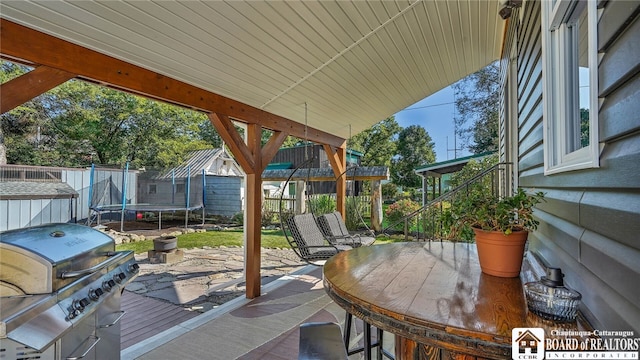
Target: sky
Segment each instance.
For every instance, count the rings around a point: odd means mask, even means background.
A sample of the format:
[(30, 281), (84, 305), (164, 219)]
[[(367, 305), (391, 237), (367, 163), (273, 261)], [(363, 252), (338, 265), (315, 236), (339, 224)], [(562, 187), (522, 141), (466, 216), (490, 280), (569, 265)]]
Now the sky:
[[(458, 150), (457, 154), (453, 151), (454, 147), (454, 123), (453, 121), (455, 112), (454, 101), (454, 90), (449, 86), (430, 96), (402, 110), (395, 114), (395, 118), (399, 125), (404, 128), (413, 125), (423, 126), (435, 144), (434, 148), (436, 155), (436, 162), (446, 161), (455, 158), (455, 156), (460, 157), (471, 155), (470, 151), (464, 150)], [(456, 148), (461, 148), (459, 139), (458, 139)]]

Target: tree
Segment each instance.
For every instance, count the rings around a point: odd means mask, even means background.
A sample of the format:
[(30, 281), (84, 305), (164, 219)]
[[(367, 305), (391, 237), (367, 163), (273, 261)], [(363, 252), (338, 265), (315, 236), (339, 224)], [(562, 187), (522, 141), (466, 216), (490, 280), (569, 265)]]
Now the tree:
[(435, 162), (434, 143), (429, 135), (423, 127), (416, 125), (411, 125), (401, 131), (398, 137), (397, 148), (397, 156), (393, 160), (391, 170), (391, 176), (394, 183), (401, 186), (408, 187), (418, 187), (422, 184), (420, 178), (415, 172), (415, 168), (425, 164)]
[[(8, 163), (59, 166), (85, 166), (91, 163), (120, 165), (129, 160), (133, 166), (167, 167), (176, 165), (183, 161), (190, 151), (211, 147), (199, 125), (208, 120), (204, 114), (198, 112), (76, 80), (71, 80), (2, 115), (2, 130)], [(27, 68), (2, 61), (1, 72), (2, 82), (26, 72)]]
[(363, 166), (391, 166), (391, 161), (393, 156), (396, 152), (396, 144), (394, 140), (401, 128), (393, 116), (392, 116), (355, 135), (350, 138), (346, 147), (364, 153), (361, 162)]
[(456, 128), (456, 135), (461, 137), (463, 144), (472, 152), (476, 154), (487, 151), (494, 151), (498, 149), (498, 131), (500, 94), (499, 63), (495, 62), (463, 79), (453, 85), (455, 96), (455, 105), (458, 116), (454, 120)]

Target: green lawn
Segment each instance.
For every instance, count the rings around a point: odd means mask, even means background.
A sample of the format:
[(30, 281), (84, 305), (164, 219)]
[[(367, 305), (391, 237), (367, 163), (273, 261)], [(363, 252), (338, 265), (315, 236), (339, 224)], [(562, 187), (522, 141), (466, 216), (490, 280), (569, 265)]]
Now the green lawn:
[[(232, 230), (230, 231), (210, 231), (202, 233), (191, 233), (178, 236), (178, 247), (183, 249), (196, 248), (201, 248), (205, 246), (213, 247), (226, 246), (243, 246), (243, 234), (241, 230)], [(262, 247), (269, 248), (290, 248), (282, 232), (278, 230), (262, 230)], [(153, 249), (153, 240), (146, 240), (137, 242), (117, 245), (116, 248), (118, 251), (127, 250), (132, 250), (136, 253), (142, 253)], [(384, 237), (380, 237), (375, 244), (380, 244), (399, 241)]]

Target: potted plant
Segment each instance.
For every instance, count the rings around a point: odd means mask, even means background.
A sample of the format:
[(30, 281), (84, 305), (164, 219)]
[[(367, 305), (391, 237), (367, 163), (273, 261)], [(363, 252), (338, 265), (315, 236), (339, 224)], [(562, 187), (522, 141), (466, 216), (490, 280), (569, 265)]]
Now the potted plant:
[(456, 203), (456, 219), (460, 226), (469, 226), (474, 231), (480, 264), (483, 272), (487, 274), (502, 277), (516, 277), (520, 274), (525, 245), (529, 231), (535, 230), (540, 223), (533, 217), (533, 207), (543, 201), (544, 195), (541, 191), (530, 194), (519, 188), (513, 196), (501, 197), (476, 189)]

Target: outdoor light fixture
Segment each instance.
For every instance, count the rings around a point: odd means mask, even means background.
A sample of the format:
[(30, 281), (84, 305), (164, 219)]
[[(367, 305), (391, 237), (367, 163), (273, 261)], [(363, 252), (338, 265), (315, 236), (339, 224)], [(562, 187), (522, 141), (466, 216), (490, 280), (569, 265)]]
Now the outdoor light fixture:
[(524, 285), (525, 293), (528, 307), (531, 312), (545, 319), (557, 321), (573, 321), (576, 316), (581, 297), (580, 293), (574, 290), (568, 288), (563, 285), (563, 275), (560, 268), (547, 268), (547, 276), (543, 276), (538, 282), (529, 282)]
[(512, 9), (516, 8), (521, 6), (522, 2), (522, 0), (500, 0), (499, 3), (499, 14), (503, 20), (504, 20), (510, 17), (512, 13)]

